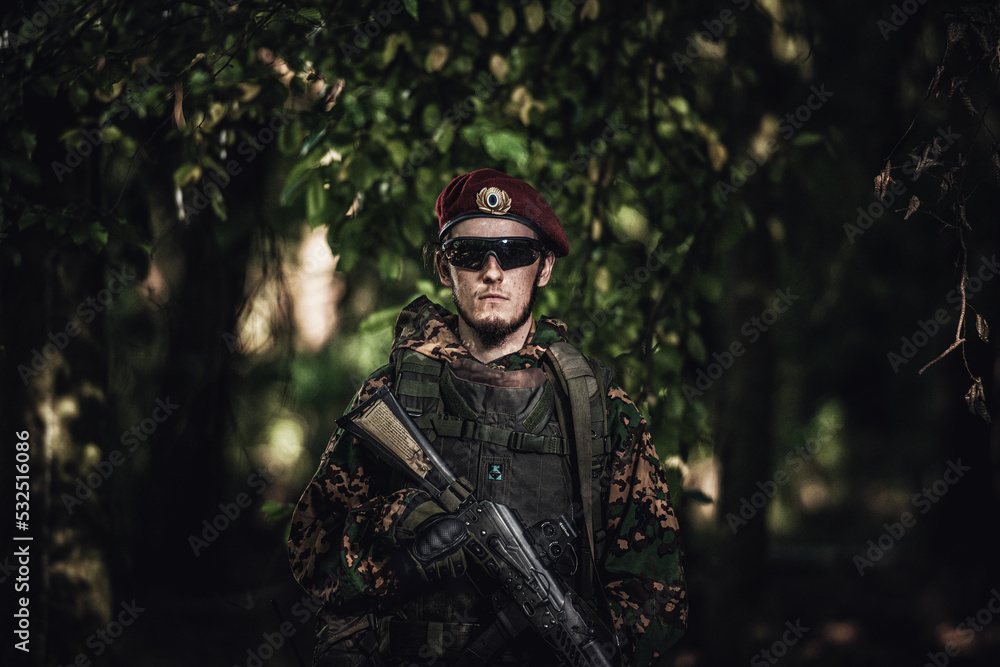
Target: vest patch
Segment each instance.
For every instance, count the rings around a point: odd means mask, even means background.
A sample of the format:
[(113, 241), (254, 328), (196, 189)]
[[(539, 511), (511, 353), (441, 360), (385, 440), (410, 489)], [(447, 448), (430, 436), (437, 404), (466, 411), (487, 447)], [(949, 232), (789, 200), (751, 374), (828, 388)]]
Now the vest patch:
[(487, 476), (490, 481), (498, 481), (502, 480), (503, 476), (502, 464), (490, 464)]

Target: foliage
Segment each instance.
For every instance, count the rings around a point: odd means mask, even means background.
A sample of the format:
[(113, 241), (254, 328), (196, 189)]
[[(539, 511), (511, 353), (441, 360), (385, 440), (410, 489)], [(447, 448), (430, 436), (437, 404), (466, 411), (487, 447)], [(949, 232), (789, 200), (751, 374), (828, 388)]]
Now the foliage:
[[(468, 0), (443, 3), (392, 2), (362, 6), (316, 2), (179, 4), (162, 2), (137, 5), (102, 0), (84, 5), (65, 5), (33, 32), (30, 5), (6, 11), (7, 25), (27, 20), (5, 48), (3, 110), (6, 139), (3, 156), (4, 227), (44, 224), (52, 234), (100, 250), (110, 237), (150, 250), (160, 233), (135, 215), (144, 209), (133, 183), (142, 164), (156, 161), (160, 172), (172, 175), (168, 188), (183, 195), (173, 225), (206, 225), (224, 247), (268, 224), (287, 236), (297, 220), (328, 227), (329, 240), (350, 287), (379, 275), (383, 285), (373, 317), (406, 303), (420, 274), (420, 248), (432, 237), (434, 197), (455, 174), (491, 165), (532, 182), (548, 197), (565, 224), (573, 247), (538, 309), (566, 320), (583, 349), (616, 365), (619, 380), (649, 416), (664, 458), (682, 451), (704, 429), (704, 410), (679, 392), (685, 359), (704, 362), (707, 350), (699, 335), (700, 305), (718, 298), (721, 288), (712, 268), (714, 238), (735, 212), (713, 195), (708, 153), (717, 133), (695, 110), (691, 81), (672, 75), (671, 32), (686, 19), (680, 10), (649, 3), (504, 2), (477, 12)], [(271, 179), (282, 194), (272, 217), (232, 218), (234, 183), (261, 154), (283, 165)], [(57, 125), (42, 125), (30, 109), (39, 105), (66, 108)], [(60, 137), (48, 154), (66, 153), (62, 160), (38, 160), (41, 134)]]
[[(953, 131), (939, 131), (929, 140), (923, 140), (910, 152), (906, 163), (894, 167), (890, 158), (875, 179), (876, 190), (883, 201), (890, 183), (901, 181), (906, 185), (896, 185), (913, 192), (916, 183), (924, 173), (937, 185), (922, 198), (916, 194), (910, 194), (904, 217), (928, 218), (955, 238), (959, 251), (958, 300), (960, 311), (953, 340), (945, 350), (919, 370), (920, 374), (955, 350), (961, 350), (964, 365), (972, 384), (965, 397), (970, 411), (990, 423), (992, 419), (988, 411), (982, 379), (972, 371), (965, 353), (969, 325), (973, 320), (966, 291), (970, 284), (968, 235), (980, 231), (971, 224), (967, 211), (982, 182), (974, 180), (979, 173), (988, 173), (992, 166), (994, 182), (1000, 183), (1000, 145), (997, 140), (998, 130), (989, 121), (988, 112), (997, 95), (1000, 66), (1000, 6), (984, 4), (957, 6), (949, 10), (945, 50), (924, 95), (925, 105), (942, 98), (960, 103), (972, 122), (970, 130), (963, 130), (965, 136)], [(976, 336), (983, 342), (989, 342), (989, 324), (980, 312), (975, 312)], [(947, 158), (943, 155), (957, 139), (959, 144)], [(985, 150), (981, 144), (983, 135), (990, 137), (990, 145)], [(984, 249), (973, 246), (973, 251)]]
[[(398, 308), (421, 292), (443, 303), (449, 296), (420, 262), (422, 246), (435, 235), (434, 198), (455, 174), (488, 165), (538, 185), (567, 226), (572, 249), (539, 299), (537, 313), (561, 317), (583, 350), (609, 363), (648, 419), (676, 491), (678, 471), (692, 464), (681, 512), (692, 576), (692, 643), (730, 665), (760, 649), (765, 633), (802, 614), (855, 633), (856, 645), (822, 629), (810, 640), (830, 664), (869, 659), (871, 650), (927, 634), (980, 606), (977, 567), (992, 568), (993, 547), (976, 521), (997, 507), (984, 426), (960, 398), (971, 380), (967, 406), (985, 417), (997, 394), (987, 370), (995, 361), (996, 281), (976, 283), (973, 268), (997, 251), (992, 225), (998, 167), (995, 125), (997, 16), (986, 3), (806, 3), (802, 0), (614, 3), (603, 0), (472, 0), (363, 2), (203, 0), (199, 3), (19, 0), (0, 10), (0, 291), (0, 350), (10, 369), (33, 356), (119, 266), (132, 266), (142, 284), (121, 294), (26, 391), (17, 374), (5, 376), (13, 401), (0, 415), (36, 415), (33, 438), (61, 443), (38, 497), (59, 498), (118, 447), (121, 432), (147, 419), (154, 399), (168, 396), (182, 406), (72, 518), (53, 501), (51, 532), (74, 535), (52, 548), (40, 615), (69, 638), (50, 659), (69, 664), (114, 607), (103, 572), (116, 591), (188, 592), (201, 605), (207, 591), (245, 590), (263, 571), (288, 586), (279, 525), (310, 474), (334, 420), (364, 375), (384, 361)], [(285, 271), (308, 226), (324, 231), (338, 259), (338, 330), (318, 353), (295, 349)], [(910, 498), (941, 475), (942, 461), (961, 458), (975, 470), (865, 579), (855, 576), (849, 557), (910, 506)], [(277, 451), (295, 463), (267, 489), (268, 524), (255, 511), (195, 562), (184, 536), (247, 488), (248, 473)], [(267, 620), (231, 616), (202, 661), (229, 665)], [(737, 534), (725, 520), (774, 482), (779, 470), (789, 479)], [(683, 392), (737, 341), (747, 348), (708, 391)], [(198, 640), (149, 622), (171, 634), (145, 644), (192, 655)], [(788, 313), (758, 329), (779, 289), (797, 296)], [(871, 193), (874, 173), (887, 188), (905, 185), (910, 206)], [(952, 124), (961, 145), (935, 155), (934, 137)], [(945, 312), (968, 274), (964, 319)], [(964, 369), (953, 354), (920, 377), (916, 368), (948, 349), (963, 352)], [(836, 567), (838, 595), (815, 594)], [(960, 346), (932, 336), (946, 319)], [(899, 617), (904, 632), (863, 632)], [(815, 86), (834, 95), (818, 109), (810, 101)], [(821, 449), (813, 460), (799, 452), (810, 440)], [(940, 590), (910, 605), (907, 594)]]

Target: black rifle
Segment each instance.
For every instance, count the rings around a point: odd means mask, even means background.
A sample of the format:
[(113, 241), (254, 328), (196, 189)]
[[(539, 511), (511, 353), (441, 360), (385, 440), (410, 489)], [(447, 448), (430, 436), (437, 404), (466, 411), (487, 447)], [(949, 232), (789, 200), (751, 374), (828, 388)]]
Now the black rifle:
[(622, 664), (616, 638), (596, 617), (591, 610), (555, 571), (554, 563), (576, 533), (563, 516), (528, 529), (513, 508), (490, 501), (477, 501), (468, 482), (463, 478), (457, 478), (387, 387), (383, 386), (354, 410), (337, 420), (337, 425), (357, 436), (387, 462), (409, 476), (446, 509), (465, 523), (471, 538), (465, 547), (487, 574), (498, 580), (524, 623), (514, 623), (512, 635), (516, 635), (519, 626), (529, 626), (554, 648), (565, 664), (574, 667), (609, 667)]

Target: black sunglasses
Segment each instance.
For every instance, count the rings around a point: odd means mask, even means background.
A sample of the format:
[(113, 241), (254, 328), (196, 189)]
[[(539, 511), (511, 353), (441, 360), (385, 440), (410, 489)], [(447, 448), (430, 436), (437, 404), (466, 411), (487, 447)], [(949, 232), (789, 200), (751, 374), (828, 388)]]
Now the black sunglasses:
[(490, 254), (494, 256), (502, 270), (507, 270), (532, 265), (541, 255), (545, 245), (535, 239), (524, 237), (490, 238), (476, 237), (457, 237), (445, 241), (442, 246), (442, 252), (445, 259), (452, 265), (460, 268), (478, 270), (483, 266)]

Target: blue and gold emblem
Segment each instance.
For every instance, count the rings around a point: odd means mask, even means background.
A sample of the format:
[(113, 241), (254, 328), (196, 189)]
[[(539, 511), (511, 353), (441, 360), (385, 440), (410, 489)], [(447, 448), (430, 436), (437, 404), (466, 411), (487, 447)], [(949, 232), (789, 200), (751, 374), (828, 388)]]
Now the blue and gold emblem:
[(476, 202), (477, 206), (481, 211), (497, 215), (501, 215), (507, 213), (511, 206), (511, 198), (506, 192), (496, 187), (487, 187), (480, 190), (476, 196)]

